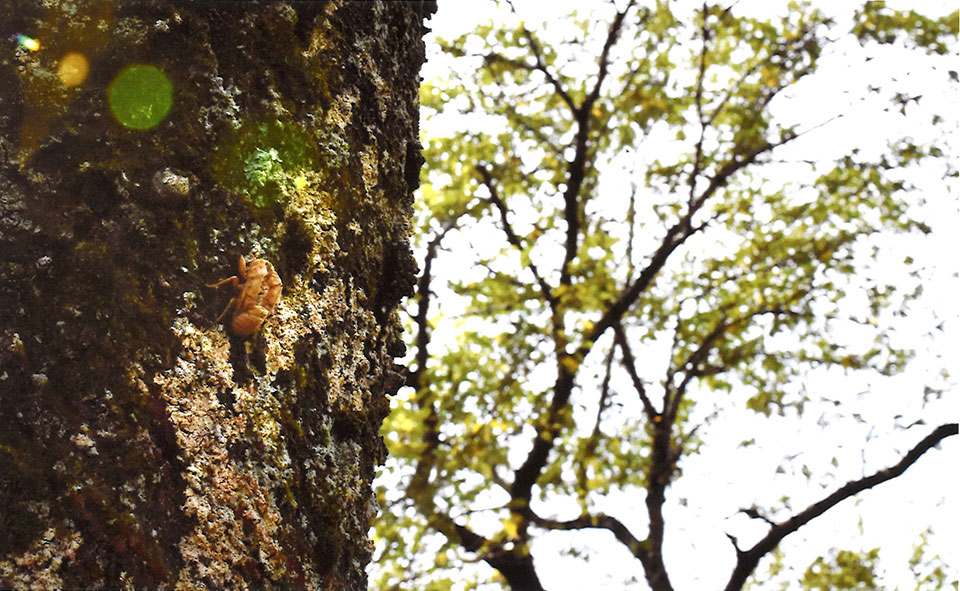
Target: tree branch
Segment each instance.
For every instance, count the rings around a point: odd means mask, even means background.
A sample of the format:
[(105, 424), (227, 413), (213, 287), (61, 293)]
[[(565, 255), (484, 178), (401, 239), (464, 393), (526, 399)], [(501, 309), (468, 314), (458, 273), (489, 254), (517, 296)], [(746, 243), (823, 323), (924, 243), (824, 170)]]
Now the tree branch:
[(536, 436), (531, 450), (524, 462), (514, 473), (514, 481), (510, 489), (511, 497), (518, 508), (527, 507), (532, 497), (532, 488), (546, 463), (555, 441), (563, 425), (561, 416), (568, 403), (573, 387), (575, 373), (560, 360), (558, 364), (558, 376), (553, 389), (554, 394), (545, 417), (536, 424)]
[(421, 386), (422, 375), (429, 357), (428, 348), (430, 339), (428, 318), (431, 295), (432, 265), (437, 255), (441, 242), (449, 230), (454, 227), (454, 221), (449, 221), (442, 229), (428, 244), (424, 260), (424, 266), (417, 285), (417, 313), (415, 317), (415, 322), (417, 329), (415, 342), (417, 348), (415, 369), (408, 372), (406, 384), (418, 390)]
[(407, 487), (407, 495), (415, 500), (425, 496), (430, 487), (430, 475), (436, 462), (436, 451), (440, 444), (439, 429), (439, 419), (435, 406), (423, 384), (423, 376), (429, 357), (429, 349), (430, 338), (428, 317), (432, 293), (430, 286), (432, 278), (432, 265), (440, 249), (440, 244), (449, 231), (455, 228), (461, 217), (479, 206), (474, 206), (453, 216), (444, 223), (436, 236), (428, 243), (424, 261), (424, 266), (418, 281), (416, 293), (419, 298), (415, 323), (417, 327), (416, 340), (416, 366), (413, 371), (407, 370), (406, 385), (414, 388), (417, 392), (413, 403), (420, 409), (427, 409), (427, 415), (424, 419), (424, 430), (421, 438), (423, 448), (417, 461), (415, 471)]
[[(598, 443), (603, 434), (600, 428), (604, 413), (610, 405), (610, 382), (612, 375), (612, 364), (615, 350), (611, 346), (604, 363), (604, 378), (601, 385), (601, 390), (596, 418), (593, 429), (583, 449), (581, 458), (591, 458), (595, 454)], [(581, 460), (576, 466), (578, 489), (578, 495), (584, 500), (588, 490), (587, 465)]]
[(672, 443), (672, 423), (657, 415), (652, 425), (652, 437), (647, 489), (645, 500), (649, 521), (649, 531), (647, 541), (649, 545), (649, 564), (644, 564), (646, 577), (653, 591), (673, 591), (663, 558), (663, 546), (665, 530), (665, 521), (663, 513), (663, 506), (665, 502), (665, 492), (674, 476), (678, 454)]
[[(498, 571), (506, 580), (512, 591), (543, 591), (530, 554), (525, 548), (517, 546), (508, 550), (503, 544), (483, 537), (465, 527), (458, 524), (452, 524), (456, 537), (447, 536), (448, 538), (459, 539), (461, 545), (468, 551), (478, 553), (482, 560)], [(451, 519), (444, 517), (452, 523)]]
[[(621, 294), (607, 309), (595, 324), (586, 342), (594, 342), (609, 328), (621, 320), (623, 316), (649, 286), (662, 268), (673, 251), (695, 233), (705, 227), (706, 223), (693, 226), (692, 218), (702, 207), (707, 200), (734, 174), (755, 161), (759, 156), (791, 141), (803, 134), (793, 134), (775, 143), (767, 143), (748, 153), (744, 158), (731, 160), (714, 176), (702, 194), (690, 203), (686, 215), (670, 228), (658, 248), (632, 285), (628, 286)], [(583, 356), (590, 348), (585, 344), (578, 353)]]
[(444, 227), (428, 244), (422, 273), (418, 283), (417, 292), (419, 296), (418, 307), (415, 322), (417, 327), (416, 342), (417, 349), (415, 370), (407, 372), (407, 384), (416, 390), (414, 404), (421, 409), (427, 408), (427, 415), (424, 419), (424, 430), (421, 439), (423, 447), (417, 460), (415, 471), (407, 487), (407, 496), (416, 499), (429, 495), (429, 476), (436, 462), (436, 451), (440, 444), (439, 433), (439, 419), (435, 407), (423, 385), (423, 376), (429, 356), (428, 349), (430, 339), (428, 316), (431, 294), (430, 286), (432, 264), (437, 254), (440, 243), (446, 234), (455, 224), (456, 218), (449, 221)]
[[(571, 110), (575, 112), (577, 108), (573, 100), (560, 82), (549, 70), (543, 55), (539, 44), (530, 31), (523, 25), (521, 19), (521, 29), (530, 46), (536, 62), (535, 67), (525, 66), (529, 69), (534, 69), (542, 72), (547, 80), (553, 87), (556, 93)], [(515, 7), (512, 2), (508, 1), (508, 4), (515, 15), (519, 17)]]
[(539, 527), (550, 530), (567, 531), (586, 529), (605, 529), (613, 533), (617, 540), (623, 544), (631, 553), (642, 562), (648, 560), (648, 552), (645, 548), (646, 544), (641, 540), (634, 536), (624, 524), (616, 518), (606, 514), (601, 513), (596, 515), (585, 514), (575, 519), (563, 521), (543, 518), (532, 513), (531, 521)]
[(632, 352), (621, 323), (617, 322), (613, 327), (615, 331), (615, 341), (621, 350), (622, 356), (622, 364), (626, 370), (639, 397), (643, 405), (646, 416), (651, 422), (659, 414), (653, 405), (646, 393), (645, 387), (636, 370), (635, 361)]
[(609, 59), (609, 53), (619, 36), (623, 21), (626, 15), (635, 4), (635, 0), (630, 0), (627, 4), (623, 11), (619, 11), (611, 24), (610, 28), (599, 58), (599, 69), (596, 83), (584, 102), (582, 109), (590, 109), (599, 97), (601, 87), (608, 73)]
[[(436, 462), (436, 451), (440, 444), (439, 433), (439, 421), (433, 406), (429, 405), (429, 415), (424, 419), (425, 425), (423, 438), (424, 448), (417, 461), (416, 469), (407, 487), (407, 497), (419, 506), (420, 512), (428, 517), (432, 525), (449, 539), (458, 543), (467, 551), (479, 553), (481, 558), (504, 576), (514, 590), (544, 591), (534, 568), (531, 556), (521, 548), (506, 550), (502, 544), (484, 538), (464, 526), (455, 523), (451, 518), (436, 510), (430, 485), (430, 475)], [(442, 229), (428, 244), (424, 264), (417, 291), (420, 297), (416, 319), (417, 329), (417, 366), (414, 371), (408, 373), (408, 384), (420, 390), (422, 386), (422, 376), (428, 358), (429, 326), (427, 319), (431, 293), (430, 288), (432, 263), (438, 253), (441, 242), (447, 232), (456, 226), (461, 214), (447, 222)], [(418, 395), (415, 403), (422, 408), (428, 404), (426, 395)]]
[(618, 12), (610, 27), (598, 61), (598, 73), (595, 85), (579, 107), (572, 107), (577, 126), (577, 133), (574, 141), (575, 149), (574, 158), (567, 164), (567, 187), (563, 194), (564, 204), (564, 218), (567, 223), (564, 259), (560, 271), (560, 285), (570, 285), (569, 267), (577, 253), (581, 223), (580, 218), (580, 193), (586, 174), (585, 170), (590, 132), (590, 124), (593, 108), (599, 97), (601, 88), (608, 72), (610, 50), (616, 42), (624, 19), (634, 3), (630, 1), (623, 11)]
[(696, 88), (694, 100), (698, 119), (701, 129), (700, 137), (695, 146), (695, 156), (693, 169), (690, 176), (690, 200), (694, 198), (697, 179), (700, 173), (703, 160), (703, 145), (705, 140), (708, 123), (704, 120), (703, 111), (703, 85), (706, 69), (709, 35), (709, 30), (707, 24), (708, 6), (704, 2), (701, 12), (702, 21), (701, 26), (702, 47), (700, 53)]
[[(600, 57), (600, 69), (597, 82), (587, 100), (578, 108), (564, 91), (557, 80), (544, 71), (557, 91), (574, 112), (579, 125), (576, 141), (576, 155), (567, 168), (567, 188), (564, 195), (567, 236), (564, 261), (561, 270), (560, 285), (570, 284), (569, 264), (576, 255), (579, 227), (579, 194), (585, 175), (590, 111), (599, 94), (602, 83), (607, 71), (609, 50), (617, 39), (624, 17), (632, 5), (632, 1), (623, 12), (619, 12), (611, 26)], [(564, 424), (563, 415), (572, 392), (576, 370), (566, 363), (570, 357), (579, 364), (583, 356), (571, 356), (557, 348), (557, 378), (551, 403), (546, 415), (536, 425), (536, 434), (532, 449), (523, 463), (514, 473), (514, 482), (511, 488), (511, 497), (516, 507), (528, 507), (532, 494), (532, 488), (547, 462), (555, 440)], [(543, 64), (539, 46), (531, 34), (523, 28), (539, 65)], [(559, 314), (554, 314), (560, 321)]]
[(563, 151), (553, 143), (553, 141), (540, 129), (531, 124), (524, 115), (518, 112), (515, 106), (506, 101), (506, 99), (502, 99), (499, 103), (505, 103), (504, 110), (508, 119), (515, 122), (538, 140), (543, 145), (547, 147), (558, 159), (562, 159), (563, 155)]
[(634, 536), (624, 524), (616, 518), (606, 514), (585, 514), (573, 520), (562, 521), (543, 518), (531, 513), (531, 521), (540, 527), (551, 530), (570, 531), (585, 529), (605, 529), (609, 531), (640, 561), (651, 589), (655, 591), (671, 591), (672, 587), (667, 579), (658, 575), (656, 560), (651, 549), (649, 539), (641, 540)]
[(635, 270), (634, 257), (634, 248), (636, 229), (636, 201), (638, 186), (635, 180), (631, 180), (631, 189), (626, 218), (628, 229), (626, 260), (627, 267), (626, 282), (628, 284), (632, 281)]
[(940, 426), (922, 440), (895, 465), (858, 480), (849, 482), (833, 493), (787, 520), (772, 527), (767, 534), (751, 548), (738, 554), (737, 563), (724, 591), (740, 591), (749, 576), (755, 569), (761, 558), (774, 549), (787, 536), (843, 501), (854, 496), (863, 491), (900, 476), (925, 453), (944, 439), (958, 434), (958, 423), (949, 423)]
[[(728, 322), (725, 314), (714, 328), (706, 336), (700, 344), (696, 351), (692, 352), (684, 362), (677, 368), (669, 367), (664, 385), (665, 391), (664, 411), (666, 420), (671, 424), (675, 421), (681, 400), (688, 384), (695, 375), (696, 367), (705, 360), (717, 339), (721, 337), (728, 328), (740, 321)], [(686, 367), (690, 367), (680, 384), (674, 388), (673, 383), (674, 374)]]
[[(500, 215), (501, 225), (509, 243), (522, 252), (524, 248), (522, 241), (512, 228), (507, 218), (508, 210), (505, 203), (499, 195), (490, 172), (483, 165), (477, 164), (476, 169), (482, 177), (483, 183), (490, 195), (490, 200), (496, 207)], [(552, 311), (556, 311), (557, 298), (552, 294), (552, 289), (546, 281), (540, 274), (536, 265), (531, 260), (527, 266), (533, 275), (545, 300), (549, 305)]]

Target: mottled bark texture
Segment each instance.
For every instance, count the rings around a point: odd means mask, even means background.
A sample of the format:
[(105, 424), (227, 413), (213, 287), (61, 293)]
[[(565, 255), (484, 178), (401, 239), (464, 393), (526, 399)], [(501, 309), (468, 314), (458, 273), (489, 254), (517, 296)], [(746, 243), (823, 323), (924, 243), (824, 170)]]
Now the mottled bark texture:
[[(0, 588), (246, 589), (365, 589), (364, 569), (372, 553), (366, 534), (376, 509), (370, 481), (385, 452), (377, 429), (401, 380), (393, 359), (404, 352), (395, 308), (411, 290), (415, 269), (408, 243), (412, 196), (420, 165), (417, 96), (426, 3), (254, 2), (129, 2), (33, 0), (0, 13), (0, 404)], [(228, 334), (230, 315), (215, 321), (233, 294), (204, 285), (235, 273), (239, 256), (264, 258), (275, 266), (284, 286), (276, 312), (248, 339)]]

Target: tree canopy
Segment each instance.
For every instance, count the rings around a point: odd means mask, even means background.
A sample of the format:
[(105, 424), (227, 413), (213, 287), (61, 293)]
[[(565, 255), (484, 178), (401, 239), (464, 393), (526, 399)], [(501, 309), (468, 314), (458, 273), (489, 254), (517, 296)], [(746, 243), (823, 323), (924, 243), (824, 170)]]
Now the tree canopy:
[[(906, 369), (915, 351), (895, 336), (931, 273), (892, 237), (920, 240), (933, 230), (919, 213), (924, 181), (957, 187), (946, 135), (957, 130), (946, 103), (917, 91), (917, 78), (896, 75), (891, 55), (909, 55), (912, 74), (956, 91), (957, 73), (947, 68), (946, 55), (956, 49), (957, 13), (944, 16), (895, 11), (873, 1), (845, 14), (829, 14), (804, 3), (779, 4), (775, 15), (755, 15), (733, 2), (694, 4), (629, 0), (558, 18), (532, 17), (527, 4), (510, 5), (503, 23), (479, 25), (467, 35), (437, 42), (452, 64), (448, 76), (425, 81), (422, 90), (426, 164), (416, 221), (422, 273), (409, 312), (410, 370), (384, 430), (391, 456), (382, 491), (375, 578), (381, 589), (507, 588), (541, 590), (548, 559), (536, 549), (553, 535), (602, 531), (633, 559), (632, 588), (667, 591), (682, 577), (674, 565), (700, 559), (679, 524), (708, 510), (713, 481), (681, 488), (686, 468), (733, 433), (737, 443), (720, 453), (748, 458), (757, 447), (777, 455), (776, 473), (746, 469), (738, 506), (702, 522), (727, 544), (718, 588), (741, 590), (749, 580), (777, 580), (782, 542), (847, 499), (894, 479), (957, 429), (957, 423), (940, 424), (934, 409), (954, 383), (946, 368), (891, 402), (869, 387)], [(815, 590), (873, 583), (876, 552), (846, 550), (819, 539), (819, 559), (793, 582)], [(781, 447), (784, 424), (828, 449), (822, 462)], [(748, 521), (743, 533), (714, 526), (738, 516)], [(568, 543), (568, 552), (590, 559), (584, 541)], [(473, 561), (489, 566), (466, 577), (464, 567)], [(873, 427), (884, 428), (889, 437), (873, 441)], [(850, 430), (841, 442), (831, 424)]]

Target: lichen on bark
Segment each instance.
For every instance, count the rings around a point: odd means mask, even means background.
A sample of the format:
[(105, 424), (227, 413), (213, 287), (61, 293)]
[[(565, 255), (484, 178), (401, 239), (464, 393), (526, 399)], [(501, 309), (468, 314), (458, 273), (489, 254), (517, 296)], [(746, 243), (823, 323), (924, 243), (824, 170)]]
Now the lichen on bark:
[[(370, 481), (385, 452), (377, 430), (400, 381), (393, 359), (403, 351), (395, 308), (412, 287), (415, 268), (408, 245), (412, 192), (416, 181), (418, 68), (423, 59), (422, 22), (430, 3), (143, 3), (36, 0), (0, 17), (4, 33), (32, 38), (0, 61), (0, 461), (0, 587), (235, 588), (361, 589), (371, 548), (366, 536), (375, 508)], [(251, 338), (238, 338), (214, 321), (230, 296), (204, 286), (234, 272), (239, 255), (270, 260), (284, 282), (279, 306)], [(110, 104), (109, 88), (120, 72), (138, 63), (166, 75), (173, 89), (172, 107), (153, 128), (151, 111), (130, 127)]]

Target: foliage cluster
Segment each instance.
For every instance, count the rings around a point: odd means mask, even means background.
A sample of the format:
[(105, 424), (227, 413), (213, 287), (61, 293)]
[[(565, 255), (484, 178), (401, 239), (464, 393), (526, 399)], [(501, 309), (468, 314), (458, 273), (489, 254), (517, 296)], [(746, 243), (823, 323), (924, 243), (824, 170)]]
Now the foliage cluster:
[[(492, 568), (490, 579), (516, 591), (543, 589), (533, 547), (552, 532), (606, 531), (636, 560), (638, 579), (655, 591), (674, 589), (665, 556), (673, 511), (685, 503), (668, 492), (719, 416), (733, 405), (764, 417), (799, 416), (815, 397), (805, 382), (814, 371), (892, 375), (904, 368), (912, 354), (891, 339), (890, 326), (921, 292), (921, 270), (903, 256), (904, 283), (890, 283), (872, 271), (885, 255), (879, 238), (890, 232), (925, 235), (931, 228), (914, 217), (910, 171), (932, 162), (947, 180), (957, 176), (936, 136), (887, 133), (888, 145), (833, 154), (821, 147), (842, 130), (842, 116), (879, 104), (878, 123), (921, 100), (893, 80), (872, 80), (860, 103), (843, 105), (840, 93), (810, 104), (819, 69), (844, 47), (865, 65), (895, 45), (923, 67), (942, 68), (941, 57), (956, 46), (957, 13), (939, 19), (871, 3), (839, 20), (805, 4), (789, 3), (777, 17), (752, 17), (730, 2), (686, 8), (680, 3), (630, 1), (538, 25), (514, 15), (503, 25), (488, 24), (440, 45), (454, 64), (448, 78), (427, 81), (421, 91), (428, 129), (443, 129), (425, 140), (426, 172), (417, 220), (422, 272), (410, 316), (412, 356), (405, 394), (399, 395), (384, 430), (392, 458), (380, 498), (385, 511), (376, 532), (382, 543), (375, 572), (381, 589), (473, 588), (461, 572), (467, 562), (480, 561)], [(832, 488), (803, 509), (793, 510), (787, 495), (741, 510), (764, 530), (749, 546), (733, 541), (726, 590), (740, 589), (781, 541), (844, 500), (899, 475), (927, 450), (958, 430), (955, 422), (935, 429), (896, 464)], [(842, 551), (811, 566), (802, 584), (810, 589), (872, 586), (874, 555)], [(944, 118), (933, 112), (932, 129)]]

